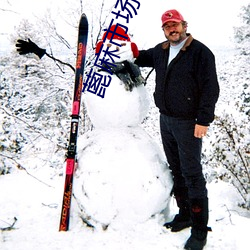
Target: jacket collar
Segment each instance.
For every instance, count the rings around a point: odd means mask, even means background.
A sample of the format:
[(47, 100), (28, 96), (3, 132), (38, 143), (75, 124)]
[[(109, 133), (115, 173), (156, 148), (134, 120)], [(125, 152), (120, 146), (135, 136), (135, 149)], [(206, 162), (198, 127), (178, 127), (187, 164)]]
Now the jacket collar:
[[(193, 40), (193, 38), (191, 34), (187, 33), (188, 38), (185, 43), (181, 49), (182, 51), (186, 51), (186, 49), (189, 45), (190, 47), (190, 45)], [(163, 42), (162, 47), (164, 49), (168, 49), (170, 45), (169, 41), (165, 41), (167, 42)]]

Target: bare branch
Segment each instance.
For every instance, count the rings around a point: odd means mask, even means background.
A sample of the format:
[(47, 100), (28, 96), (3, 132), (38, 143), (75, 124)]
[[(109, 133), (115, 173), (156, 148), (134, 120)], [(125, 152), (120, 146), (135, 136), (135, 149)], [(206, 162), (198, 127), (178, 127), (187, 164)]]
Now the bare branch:
[(17, 14), (20, 14), (16, 12), (15, 11), (6, 9), (0, 8), (0, 11), (9, 12)]
[(0, 228), (1, 231), (10, 231), (14, 229), (15, 229), (14, 226), (18, 219), (15, 217), (14, 218), (14, 222), (10, 225), (8, 227)]
[[(51, 55), (46, 52), (45, 54), (50, 58), (54, 60), (55, 62), (59, 62), (61, 64), (65, 65), (69, 67), (74, 71), (72, 72), (75, 72), (75, 68), (71, 65), (72, 64), (66, 63), (56, 58), (52, 55)], [(63, 73), (64, 73), (61, 68), (60, 68), (58, 64), (57, 65)]]
[[(46, 136), (38, 130), (33, 126), (32, 126), (27, 122), (19, 117), (14, 115), (14, 114), (9, 113), (8, 111), (1, 107), (0, 108), (0, 109), (4, 111), (7, 115), (13, 117), (13, 118), (18, 120), (27, 125), (27, 127), (44, 138), (47, 140), (51, 141), (52, 143), (51, 139)], [(66, 148), (58, 144), (56, 144), (58, 148), (64, 149), (65, 150)]]
[(0, 153), (0, 156), (6, 158), (10, 159), (11, 161), (15, 162), (17, 168), (21, 170), (23, 170), (30, 176), (43, 184), (49, 187), (54, 188), (54, 187), (44, 182), (33, 175), (29, 173), (29, 171), (14, 159), (14, 158)]

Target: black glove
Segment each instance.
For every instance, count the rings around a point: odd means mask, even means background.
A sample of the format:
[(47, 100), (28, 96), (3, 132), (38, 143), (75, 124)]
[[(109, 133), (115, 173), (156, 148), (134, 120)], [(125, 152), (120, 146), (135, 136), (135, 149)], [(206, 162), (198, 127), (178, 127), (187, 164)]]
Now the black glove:
[(142, 77), (140, 69), (137, 65), (133, 63), (128, 61), (124, 61), (123, 64), (124, 64), (127, 71), (131, 77), (133, 82), (136, 87), (142, 84), (146, 85), (146, 82), (144, 78)]
[(114, 64), (116, 65), (107, 67), (107, 65), (103, 64), (102, 67), (107, 68), (113, 72), (124, 84), (127, 91), (132, 91), (134, 87), (136, 87), (142, 84), (144, 84), (145, 86), (146, 82), (145, 80), (141, 75), (141, 73), (139, 67), (135, 64), (131, 62), (127, 61), (123, 61), (123, 62), (116, 63)]
[(16, 44), (17, 49), (17, 53), (18, 51), (20, 55), (28, 54), (29, 53), (33, 53), (37, 55), (40, 59), (43, 57), (47, 50), (39, 48), (38, 46), (29, 39), (28, 38), (28, 42), (23, 40), (19, 39)]

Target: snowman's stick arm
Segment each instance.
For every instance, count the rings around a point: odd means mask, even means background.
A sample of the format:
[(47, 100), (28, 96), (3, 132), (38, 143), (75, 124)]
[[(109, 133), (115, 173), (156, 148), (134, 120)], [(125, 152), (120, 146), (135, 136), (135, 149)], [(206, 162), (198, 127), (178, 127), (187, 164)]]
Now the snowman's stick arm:
[(24, 55), (29, 53), (33, 53), (37, 55), (40, 59), (45, 55), (57, 62), (58, 62), (61, 64), (70, 67), (75, 73), (75, 68), (70, 64), (62, 61), (47, 53), (46, 50), (39, 47), (33, 42), (28, 38), (28, 41), (25, 41), (21, 39), (18, 39), (16, 45), (17, 51), (20, 55)]
[(152, 68), (147, 75), (145, 79), (145, 86), (147, 81), (147, 80), (151, 74), (153, 72), (154, 68)]
[(46, 52), (45, 51), (46, 56), (47, 56), (57, 62), (59, 62), (59, 63), (69, 67), (75, 72), (75, 68), (71, 65), (72, 64), (66, 63), (58, 59), (51, 55)]

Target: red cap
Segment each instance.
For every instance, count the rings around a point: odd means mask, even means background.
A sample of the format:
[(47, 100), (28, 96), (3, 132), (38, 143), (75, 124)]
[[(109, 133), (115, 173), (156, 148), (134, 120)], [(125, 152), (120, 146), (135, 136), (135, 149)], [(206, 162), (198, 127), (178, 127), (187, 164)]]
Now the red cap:
[(184, 21), (184, 18), (183, 17), (177, 10), (173, 9), (174, 10), (169, 10), (165, 12), (162, 16), (161, 21), (162, 19), (162, 26), (163, 26), (168, 22), (172, 21), (173, 22), (180, 22)]
[[(106, 39), (110, 40), (111, 38), (113, 39), (115, 39), (125, 41), (130, 41), (130, 39), (128, 35), (125, 30), (121, 27), (117, 25), (113, 25), (110, 27), (110, 31), (112, 32), (106, 31), (103, 35), (102, 40), (104, 40), (106, 36)], [(113, 34), (113, 38), (112, 37)]]
[(126, 32), (122, 27), (118, 26), (116, 27), (116, 25), (112, 25), (110, 29), (110, 31), (115, 31), (115, 26), (116, 28), (116, 31), (113, 37), (113, 38), (112, 37), (112, 33), (107, 31), (103, 34), (102, 40), (97, 43), (95, 51), (97, 55), (100, 52), (101, 48), (102, 45), (104, 40), (107, 39), (109, 40), (112, 39), (110, 38), (119, 40), (124, 41), (130, 42), (131, 44), (131, 49), (133, 53), (133, 55), (136, 59), (139, 55), (139, 51), (137, 46), (135, 43), (131, 42), (130, 38)]

